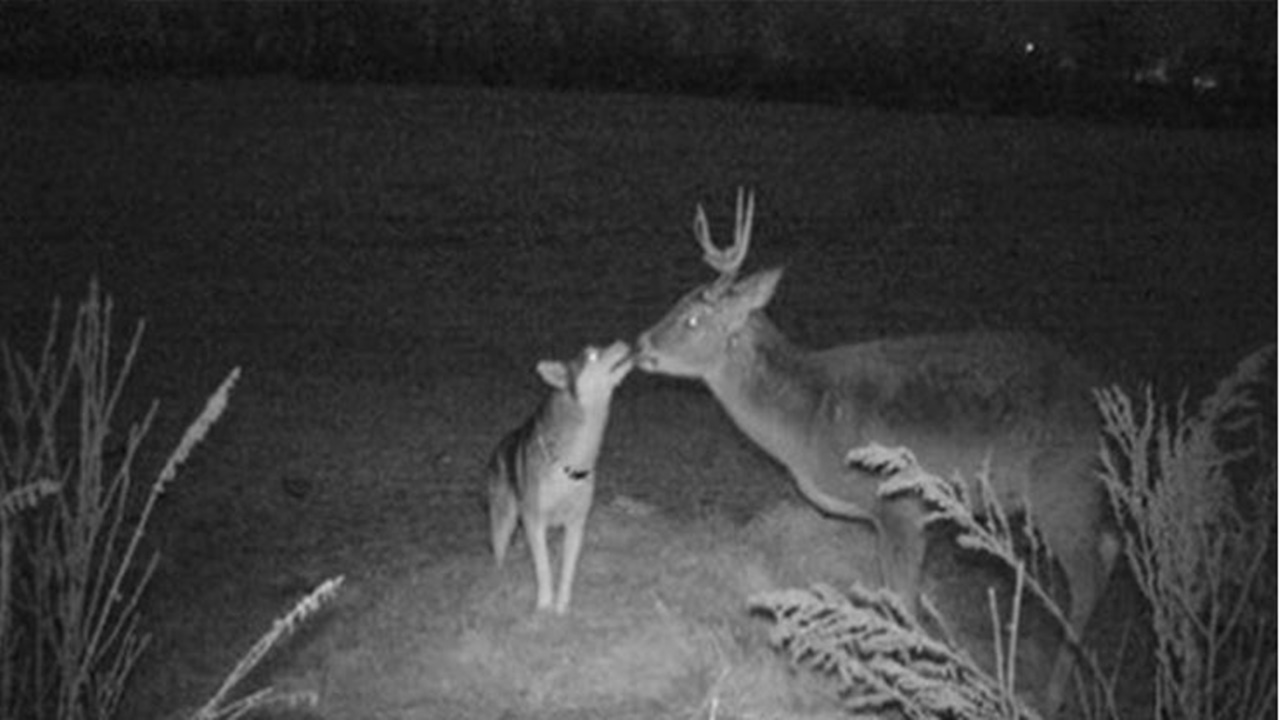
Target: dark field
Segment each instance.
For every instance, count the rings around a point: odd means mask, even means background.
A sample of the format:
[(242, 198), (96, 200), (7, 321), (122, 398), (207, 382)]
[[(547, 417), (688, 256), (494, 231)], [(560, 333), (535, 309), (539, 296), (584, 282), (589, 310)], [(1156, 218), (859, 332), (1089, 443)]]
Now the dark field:
[[(435, 88), (327, 86), (268, 80), (213, 84), (3, 84), (0, 92), (0, 331), (34, 353), (54, 297), (77, 301), (95, 272), (114, 299), (119, 327), (145, 316), (148, 326), (124, 418), (160, 397), (161, 419), (141, 468), (151, 471), (230, 368), (244, 367), (230, 410), (166, 496), (152, 539), (165, 556), (145, 611), (154, 636), (123, 717), (159, 717), (202, 701), (270, 620), (325, 577), (345, 573), (348, 586), (332, 611), (291, 643), (261, 679), (322, 692), (321, 717), (709, 717), (752, 717), (753, 708), (805, 708), (778, 672), (765, 670), (764, 625), (745, 618), (745, 594), (770, 585), (853, 578), (829, 544), (863, 547), (865, 536), (802, 509), (765, 509), (798, 497), (783, 472), (750, 447), (698, 386), (633, 374), (616, 397), (593, 519), (570, 618), (532, 620), (532, 569), (522, 544), (502, 574), (491, 571), (479, 472), (492, 443), (531, 412), (541, 394), (534, 362), (643, 331), (692, 285), (710, 277), (689, 229), (696, 202), (707, 203), (715, 236), (727, 240), (735, 187), (755, 187), (758, 205), (750, 269), (785, 263), (788, 271), (769, 314), (799, 343), (814, 347), (892, 335), (978, 328), (1032, 330), (1050, 336), (1130, 387), (1150, 378), (1165, 392), (1201, 388), (1276, 335), (1276, 141), (1274, 133), (1179, 131), (634, 96), (563, 95)], [(1147, 659), (1127, 660), (1126, 707), (1142, 707)], [(1119, 629), (1135, 615), (1122, 586), (1098, 622)], [(958, 583), (955, 557), (933, 563), (936, 586)], [(637, 516), (623, 497), (657, 509)]]

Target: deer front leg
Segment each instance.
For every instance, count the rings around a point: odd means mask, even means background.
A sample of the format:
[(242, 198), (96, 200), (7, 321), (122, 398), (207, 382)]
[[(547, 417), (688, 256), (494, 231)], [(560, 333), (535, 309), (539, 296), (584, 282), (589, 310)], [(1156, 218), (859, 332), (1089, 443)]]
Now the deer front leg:
[(912, 614), (919, 617), (919, 596), (926, 546), (926, 539), (923, 526), (924, 508), (917, 498), (909, 497), (882, 502), (877, 520), (880, 565), (884, 585), (901, 597)]

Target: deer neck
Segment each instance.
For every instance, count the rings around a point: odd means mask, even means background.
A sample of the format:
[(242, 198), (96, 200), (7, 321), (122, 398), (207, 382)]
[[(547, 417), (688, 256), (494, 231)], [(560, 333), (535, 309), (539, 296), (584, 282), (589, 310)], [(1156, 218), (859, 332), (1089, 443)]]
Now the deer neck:
[(831, 378), (811, 355), (791, 344), (761, 313), (753, 313), (739, 332), (729, 338), (723, 364), (704, 381), (738, 427), (760, 447), (789, 469), (800, 493), (824, 512), (845, 518), (877, 522), (874, 509), (878, 503), (874, 483), (847, 483), (842, 473), (843, 458), (833, 451), (839, 424), (853, 420), (842, 410)]
[(811, 455), (806, 449), (813, 420), (821, 403), (826, 382), (822, 373), (802, 350), (794, 345), (761, 313), (754, 311), (740, 330), (729, 338), (724, 363), (705, 380), (711, 391), (741, 430), (762, 448), (793, 470)]

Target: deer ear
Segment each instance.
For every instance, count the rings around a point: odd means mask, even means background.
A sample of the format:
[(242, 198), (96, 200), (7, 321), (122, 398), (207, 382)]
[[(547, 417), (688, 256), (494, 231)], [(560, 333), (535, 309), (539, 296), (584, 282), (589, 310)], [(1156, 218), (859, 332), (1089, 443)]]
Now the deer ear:
[(536, 367), (538, 373), (547, 384), (557, 389), (564, 390), (568, 388), (569, 382), (569, 371), (567, 366), (563, 362), (551, 360), (543, 360), (538, 363)]
[(771, 299), (783, 274), (783, 269), (779, 267), (756, 273), (735, 284), (734, 293), (746, 310), (756, 310), (764, 307)]

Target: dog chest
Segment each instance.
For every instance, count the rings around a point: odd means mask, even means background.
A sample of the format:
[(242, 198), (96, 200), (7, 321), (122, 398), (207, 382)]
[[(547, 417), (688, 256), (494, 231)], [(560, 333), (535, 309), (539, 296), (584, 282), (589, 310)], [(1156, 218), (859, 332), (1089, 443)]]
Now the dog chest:
[(593, 477), (589, 474), (583, 477), (567, 468), (548, 468), (541, 475), (541, 481), (532, 491), (528, 500), (533, 510), (543, 516), (549, 524), (561, 524), (583, 516), (588, 512), (591, 504), (594, 487)]

